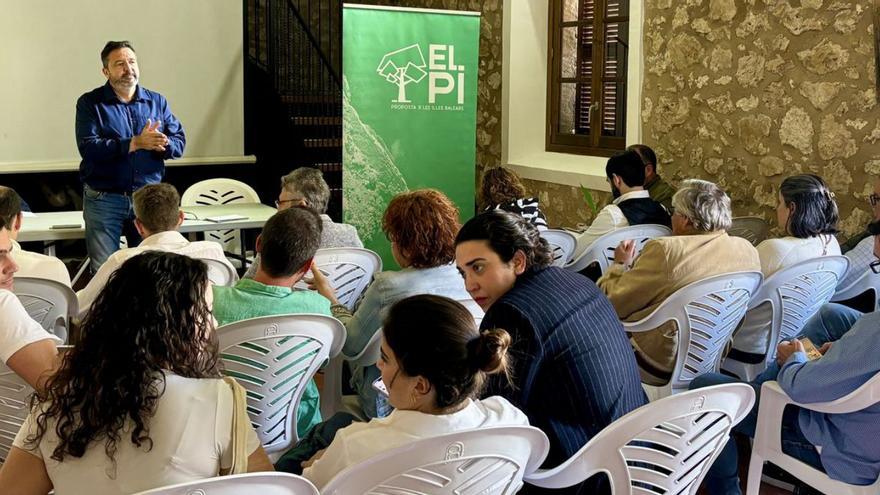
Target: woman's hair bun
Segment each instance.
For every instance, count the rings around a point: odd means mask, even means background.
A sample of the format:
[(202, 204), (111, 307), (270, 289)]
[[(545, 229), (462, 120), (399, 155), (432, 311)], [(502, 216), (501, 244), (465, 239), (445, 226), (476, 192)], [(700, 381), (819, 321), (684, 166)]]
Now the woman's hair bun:
[(473, 341), (471, 360), (475, 368), (488, 374), (492, 374), (502, 372), (507, 372), (508, 366), (507, 351), (511, 343), (511, 337), (505, 330), (496, 328), (481, 331), (480, 336)]

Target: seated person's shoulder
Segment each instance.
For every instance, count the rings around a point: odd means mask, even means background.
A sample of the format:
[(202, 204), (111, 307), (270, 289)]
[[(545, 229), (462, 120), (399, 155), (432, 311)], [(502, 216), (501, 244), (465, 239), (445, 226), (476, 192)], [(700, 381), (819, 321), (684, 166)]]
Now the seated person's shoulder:
[(478, 407), (487, 415), (488, 423), (502, 425), (529, 425), (528, 417), (519, 409), (502, 396), (491, 396), (481, 400), (475, 401)]
[(18, 297), (11, 291), (4, 289), (0, 289), (0, 309), (3, 313), (4, 317), (9, 317), (9, 311), (19, 312), (17, 311), (25, 311)]

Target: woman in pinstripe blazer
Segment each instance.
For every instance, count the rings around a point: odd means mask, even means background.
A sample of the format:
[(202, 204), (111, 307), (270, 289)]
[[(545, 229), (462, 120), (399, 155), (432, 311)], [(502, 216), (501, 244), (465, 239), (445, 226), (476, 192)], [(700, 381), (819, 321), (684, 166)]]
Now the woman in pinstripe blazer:
[[(497, 380), (490, 382), (485, 394), (503, 396), (527, 414), (531, 424), (542, 429), (549, 436), (551, 448), (545, 466), (555, 466), (575, 453), (595, 435), (613, 421), (647, 402), (640, 383), (636, 362), (622, 325), (609, 301), (590, 280), (574, 272), (551, 266), (550, 250), (534, 227), (517, 215), (499, 210), (491, 210), (472, 219), (463, 226), (456, 239), (456, 263), (469, 293), (486, 312), (480, 329), (504, 328), (512, 336), (513, 387)], [(601, 481), (592, 479), (570, 490), (551, 493), (605, 493), (609, 489)], [(542, 493), (533, 487), (528, 487), (521, 493)]]

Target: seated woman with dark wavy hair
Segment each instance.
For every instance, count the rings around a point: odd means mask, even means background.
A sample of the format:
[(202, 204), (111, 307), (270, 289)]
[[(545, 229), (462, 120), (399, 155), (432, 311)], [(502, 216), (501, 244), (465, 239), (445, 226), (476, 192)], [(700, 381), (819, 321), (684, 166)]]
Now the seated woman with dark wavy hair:
[(166, 252), (150, 251), (127, 260), (111, 277), (82, 324), (82, 340), (65, 355), (57, 373), (47, 381), (45, 392), (32, 400), (32, 412), (23, 425), (0, 472), (0, 493), (45, 495), (54, 488), (57, 495), (86, 493), (93, 495), (128, 493), (225, 474), (233, 467), (233, 451), (242, 453), (234, 459), (236, 473), (241, 470), (246, 453), (248, 471), (273, 470), (248, 421), (238, 443), (233, 441), (233, 390), (221, 377), (210, 302), (205, 297), (208, 282), (206, 265), (201, 261)]

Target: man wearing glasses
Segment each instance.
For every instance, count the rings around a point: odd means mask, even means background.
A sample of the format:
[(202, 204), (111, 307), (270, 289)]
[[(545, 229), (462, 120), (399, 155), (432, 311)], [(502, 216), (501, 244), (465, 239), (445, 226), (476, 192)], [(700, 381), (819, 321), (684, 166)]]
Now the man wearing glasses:
[[(276, 208), (280, 211), (293, 207), (306, 207), (316, 211), (322, 220), (322, 231), (320, 248), (347, 247), (363, 248), (363, 245), (354, 226), (342, 223), (335, 223), (326, 213), (330, 198), (330, 190), (320, 170), (307, 167), (302, 167), (281, 178), (281, 190), (275, 204)], [(243, 278), (255, 278), (259, 265), (259, 254), (245, 273)]]
[[(880, 179), (874, 180), (873, 191), (868, 198), (868, 200), (872, 208), (874, 218), (873, 219), (874, 222), (880, 221)], [(866, 227), (866, 230), (861, 233), (850, 238), (844, 243), (840, 245), (841, 253), (845, 253), (853, 249), (864, 239), (872, 235)]]

